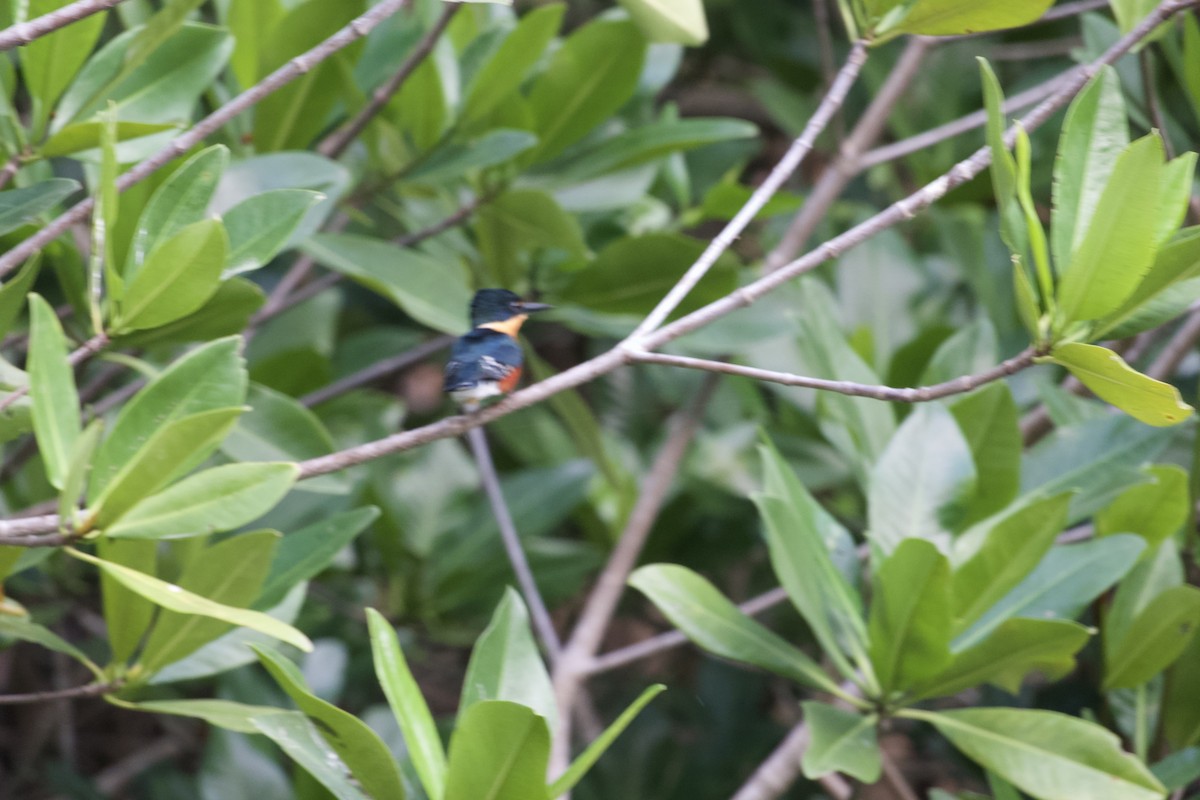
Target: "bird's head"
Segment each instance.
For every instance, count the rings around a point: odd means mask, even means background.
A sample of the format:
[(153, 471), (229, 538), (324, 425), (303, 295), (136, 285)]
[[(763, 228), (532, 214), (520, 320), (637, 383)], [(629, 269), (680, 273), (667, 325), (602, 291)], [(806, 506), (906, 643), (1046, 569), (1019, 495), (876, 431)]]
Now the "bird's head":
[(477, 291), (470, 306), (472, 327), (485, 327), (500, 331), (514, 337), (529, 314), (535, 312), (551, 308), (551, 306), (540, 303), (525, 301), (513, 292), (503, 289), (485, 289)]

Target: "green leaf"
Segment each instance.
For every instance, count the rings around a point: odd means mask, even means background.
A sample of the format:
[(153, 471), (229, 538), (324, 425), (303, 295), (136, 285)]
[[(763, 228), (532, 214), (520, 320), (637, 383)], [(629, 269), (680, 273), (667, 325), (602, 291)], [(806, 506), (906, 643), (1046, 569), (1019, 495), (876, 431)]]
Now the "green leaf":
[(121, 469), (149, 445), (148, 438), (155, 430), (193, 414), (239, 406), (245, 402), (247, 379), (243, 360), (240, 354), (241, 337), (226, 337), (197, 348), (173, 363), (123, 406), (96, 457), (89, 489), (89, 503), (93, 503)]
[(599, 19), (576, 30), (553, 55), (545, 70), (533, 84), (529, 97), (540, 142), (534, 160), (545, 161), (559, 154), (617, 111), (633, 95), (645, 56), (646, 43), (633, 22)]
[(998, 382), (982, 388), (953, 403), (949, 409), (970, 449), (977, 477), (975, 491), (968, 504), (962, 526), (972, 524), (1004, 508), (1016, 497), (1019, 490), (1022, 442), (1019, 424), (1019, 410), (1006, 384)]
[(513, 285), (528, 272), (520, 258), (521, 254), (543, 248), (558, 248), (572, 255), (582, 257), (588, 253), (578, 219), (564, 211), (550, 195), (536, 190), (519, 189), (508, 191), (482, 207), (476, 215), (474, 227), (482, 260), (497, 283), (504, 285)]
[(292, 588), (313, 577), (328, 567), (336, 556), (360, 533), (379, 517), (379, 509), (372, 505), (334, 514), (318, 522), (288, 533), (279, 545), (260, 594), (254, 604), (260, 610), (270, 609), (280, 603)]
[(42, 214), (57, 206), (60, 202), (80, 188), (78, 181), (62, 178), (53, 178), (38, 183), (26, 188), (16, 189), (0, 192), (0, 234), (8, 233), (35, 219)]
[(48, 480), (56, 489), (62, 489), (70, 466), (71, 455), (82, 429), (73, 370), (67, 359), (67, 341), (53, 309), (41, 296), (32, 293), (29, 297), (30, 315), (30, 341), (27, 367), (29, 380), (33, 428)]
[(846, 774), (866, 784), (873, 784), (879, 779), (882, 769), (882, 762), (876, 734), (878, 719), (875, 715), (863, 715), (815, 701), (802, 702), (804, 719), (811, 732), (811, 740), (803, 755), (802, 767), (805, 777), (814, 780), (834, 772)]
[(1154, 260), (1163, 164), (1163, 144), (1155, 133), (1134, 142), (1122, 152), (1087, 224), (1087, 232), (1062, 276), (1058, 291), (1058, 305), (1064, 322), (1098, 319), (1116, 310), (1134, 291)]
[(1192, 747), (1173, 753), (1154, 764), (1151, 768), (1152, 773), (1162, 782), (1168, 791), (1183, 789), (1189, 784), (1200, 778), (1200, 748)]
[[(39, 139), (58, 99), (84, 63), (102, 32), (108, 11), (102, 10), (34, 40), (20, 49), (20, 62), (26, 86), (34, 103), (34, 118), (31, 127), (32, 138)], [(57, 11), (71, 0), (30, 0), (25, 6), (29, 20)]]
[(527, 13), (491, 56), (476, 72), (465, 90), (466, 97), (462, 107), (462, 118), (469, 123), (489, 116), (524, 82), (529, 73), (541, 58), (550, 42), (558, 31), (566, 8), (566, 3), (551, 3), (534, 8)]
[[(192, 553), (179, 578), (178, 585), (183, 589), (215, 602), (238, 608), (247, 608), (258, 595), (280, 535), (276, 531), (264, 530), (234, 536)], [(138, 661), (147, 674), (153, 674), (167, 664), (180, 660), (230, 630), (231, 625), (219, 620), (164, 610), (159, 613)]]
[(399, 770), (386, 745), (365, 723), (349, 713), (313, 695), (296, 665), (274, 652), (254, 646), (260, 661), (278, 685), (316, 725), (319, 732), (346, 765), (369, 797), (403, 799), (406, 795)]
[(1200, 156), (1195, 152), (1187, 152), (1167, 162), (1164, 167), (1161, 185), (1160, 213), (1155, 240), (1156, 245), (1160, 246), (1171, 239), (1185, 222), (1195, 175), (1197, 160)]
[(370, 800), (363, 792), (354, 776), (349, 774), (338, 755), (323, 738), (317, 726), (303, 713), (297, 711), (274, 712), (252, 717), (251, 721), (257, 731), (274, 741), (284, 752), (307, 772), (337, 800)]
[(260, 612), (223, 605), (186, 591), (180, 587), (125, 566), (101, 559), (68, 547), (68, 552), (74, 557), (97, 566), (105, 573), (129, 589), (156, 604), (175, 612), (207, 616), (264, 633), (307, 652), (311, 651), (312, 645), (306, 636), (293, 627)]
[(976, 477), (971, 451), (953, 416), (938, 404), (924, 404), (913, 411), (897, 431), (873, 470), (868, 493), (869, 522), (868, 537), (875, 551), (887, 556), (906, 538), (924, 538), (944, 548), (949, 544), (948, 532), (975, 488)]
[(1022, 790), (1042, 800), (1078, 800), (1084, 797), (1104, 798), (1108, 800), (1162, 800), (1166, 790), (1139, 760), (1121, 750), (1118, 737), (1096, 724), (1055, 712), (1036, 710), (997, 708), (973, 708), (941, 712), (905, 710), (903, 716), (927, 721), (968, 756)]
[[(104, 123), (99, 121), (87, 121), (70, 124), (56, 133), (44, 144), (37, 149), (40, 156), (47, 158), (62, 157), (100, 148)], [(115, 127), (115, 141), (120, 142), (137, 139), (166, 131), (177, 130), (179, 125), (166, 123), (116, 122)]]
[(1117, 353), (1100, 346), (1075, 342), (1055, 346), (1048, 359), (1065, 367), (1099, 397), (1115, 406), (1141, 422), (1158, 427), (1175, 425), (1191, 416), (1194, 409), (1182, 401), (1179, 391), (1174, 386), (1151, 378), (1129, 367)]
[[(111, 652), (111, 663), (121, 669), (140, 645), (158, 608), (154, 603), (126, 586), (102, 570), (100, 575), (103, 609)], [(102, 536), (97, 542), (97, 554), (107, 562), (119, 564), (143, 574), (153, 575), (157, 568), (157, 551), (155, 542), (115, 541)]]
[(436, 184), (466, 177), (469, 173), (506, 163), (537, 144), (537, 137), (528, 131), (518, 130), (496, 129), (488, 132), (474, 141), (446, 146), (435, 150), (429, 158), (420, 162), (405, 175), (405, 179), (412, 182)]
[(149, 253), (144, 264), (128, 285), (120, 308), (113, 322), (114, 329), (123, 332), (156, 327), (179, 319), (199, 309), (217, 290), (228, 253), (228, 239), (223, 225), (218, 220), (204, 220), (187, 226), (168, 238), (161, 241)]
[(244, 409), (236, 407), (203, 411), (173, 420), (150, 432), (143, 446), (128, 460), (124, 462), (89, 508), (97, 527), (107, 528), (143, 499), (149, 497), (208, 455), (230, 430)]
[(464, 275), (458, 270), (410, 248), (401, 248), (385, 241), (352, 234), (319, 234), (306, 241), (302, 249), (320, 263), (355, 280), (391, 300), (417, 321), (442, 332), (459, 333), (468, 327), (466, 315), (471, 296)]
[(1106, 185), (1122, 152), (1129, 144), (1127, 115), (1118, 76), (1112, 66), (1104, 66), (1072, 103), (1065, 119), (1055, 161), (1053, 182), (1052, 247), (1055, 266), (1060, 274), (1067, 269), (1084, 238)]
[(79, 503), (83, 494), (89, 472), (92, 466), (92, 457), (104, 427), (102, 419), (96, 419), (89, 424), (75, 442), (69, 461), (69, 466), (58, 501), (58, 511), (61, 523), (71, 529), (76, 529)]
[(875, 572), (868, 628), (871, 660), (885, 697), (890, 691), (907, 689), (928, 679), (946, 668), (951, 659), (950, 644), (953, 621), (949, 562), (932, 543), (921, 539), (905, 539)]
[(1035, 670), (1051, 681), (1064, 676), (1075, 668), (1074, 656), (1089, 640), (1091, 631), (1082, 625), (1068, 620), (1013, 618), (1001, 623), (982, 641), (955, 654), (953, 660), (945, 670), (914, 689), (914, 696), (920, 699), (953, 695), (985, 683), (993, 684), (1012, 694), (1017, 694), (1024, 679)]
[(998, 521), (988, 532), (982, 546), (964, 563), (955, 570), (952, 583), (956, 625), (960, 631), (974, 622), (1025, 579), (1050, 550), (1057, 536), (1065, 527), (1071, 496), (1069, 492), (1035, 501)]
[[(1137, 323), (1148, 307), (1154, 305), (1153, 300), (1167, 293), (1170, 288), (1200, 276), (1200, 227), (1193, 227), (1184, 230), (1171, 241), (1160, 248), (1150, 269), (1134, 291), (1118, 308), (1098, 323), (1093, 338), (1110, 338), (1117, 333), (1127, 331), (1130, 325)], [(1193, 298), (1194, 293), (1188, 292), (1176, 306), (1170, 306), (1161, 317), (1162, 321), (1181, 312)], [(1145, 329), (1139, 326), (1134, 332)]]
[[(331, 436), (315, 414), (292, 397), (252, 383), (248, 396), (250, 411), (239, 419), (237, 425), (221, 445), (221, 450), (235, 460), (245, 462), (261, 462), (265, 461), (296, 462), (329, 454), (335, 449)], [(338, 475), (318, 477), (305, 482), (305, 490), (338, 494), (347, 492), (346, 482)]]
[(285, 12), (280, 0), (261, 0), (253, 3), (229, 3), (225, 23), (235, 38), (235, 46), (230, 59), (230, 68), (242, 88), (248, 88), (255, 84), (261, 75), (260, 68), (260, 52), (264, 44), (262, 32), (270, 31)]
[(1023, 26), (1035, 21), (1053, 4), (1054, 0), (915, 0), (901, 18), (899, 24), (881, 31), (891, 34), (900, 33), (935, 36), (960, 35)]
[(1187, 472), (1178, 466), (1166, 464), (1147, 467), (1145, 471), (1153, 478), (1152, 482), (1132, 486), (1115, 499), (1112, 504), (1098, 514), (1095, 519), (1096, 535), (1101, 536), (1124, 532), (1135, 533), (1146, 539), (1148, 546), (1153, 548), (1177, 532), (1190, 517), (1191, 513)]
[(1107, 690), (1138, 686), (1148, 681), (1176, 660), (1183, 652), (1200, 624), (1200, 589), (1184, 585), (1165, 589), (1136, 617), (1122, 638), (1105, 637), (1105, 656), (1106, 668), (1103, 688)]
[(1014, 616), (1041, 619), (1072, 618), (1084, 607), (1126, 574), (1146, 547), (1141, 537), (1121, 534), (1073, 545), (1055, 546), (1031, 573), (952, 643), (953, 651), (962, 651), (985, 639), (1003, 621)]
[(256, 519), (272, 508), (289, 490), (299, 474), (298, 466), (288, 463), (249, 463), (225, 465), (202, 471), (138, 502), (105, 530), (106, 536), (120, 538), (180, 538), (233, 529)]
[(1173, 747), (1180, 748), (1193, 745), (1200, 741), (1200, 671), (1194, 668), (1200, 657), (1200, 637), (1193, 636), (1180, 657), (1170, 671), (1162, 703), (1162, 724), (1164, 737)]
[(547, 797), (545, 782), (550, 746), (550, 734), (544, 720), (527, 707), (504, 701), (482, 701), (471, 707), (457, 725), (450, 743), (447, 780), (443, 800), (531, 800)]
[(393, 628), (379, 612), (367, 607), (366, 612), (370, 633), (375, 672), (403, 735), (408, 752), (428, 797), (443, 798), (447, 769), (446, 755), (432, 715), (407, 664)]
[[(1003, 109), (1004, 95), (998, 79), (986, 59), (978, 58), (987, 116), (986, 141), (992, 152), (991, 174), (993, 189), (1000, 214), (1001, 236), (1014, 254), (1023, 255), (1027, 245), (1027, 236), (1016, 199), (1017, 170), (1014, 158), (1004, 143), (1004, 134), (1007, 122)], [(1016, 271), (1028, 280), (1028, 276), (1020, 264), (1014, 264)], [(1034, 320), (1040, 314), (1034, 314)]]
[[(705, 250), (705, 242), (684, 235), (671, 233), (652, 233), (621, 238), (603, 249), (589, 264), (572, 274), (570, 282), (555, 298), (558, 302), (577, 305), (600, 313), (638, 315), (647, 314)], [(733, 291), (736, 287), (736, 262), (731, 255), (721, 257), (673, 313), (672, 318), (688, 313)]]
[(649, 41), (660, 43), (676, 43), (691, 46), (699, 46), (708, 40), (709, 33), (702, 0), (620, 0), (620, 4), (625, 8)]
[(241, 333), (266, 300), (263, 290), (247, 279), (236, 277), (222, 283), (208, 301), (198, 310), (163, 326), (119, 336), (119, 342), (122, 347), (140, 347), (151, 344), (155, 345), (189, 343), (209, 340)]
[(1119, 26), (1121, 33), (1128, 33), (1146, 16), (1159, 5), (1153, 0), (1108, 0)]
[(1117, 587), (1112, 602), (1103, 618), (1103, 624), (1105, 641), (1118, 641), (1126, 635), (1136, 619), (1155, 598), (1165, 589), (1184, 585), (1184, 572), (1177, 546), (1173, 540), (1166, 540), (1144, 555)]
[(488, 626), (476, 641), (468, 665), (459, 706), (459, 718), (475, 703), (488, 700), (506, 700), (529, 707), (545, 720), (551, 731), (556, 727), (558, 714), (550, 678), (531, 632), (528, 613), (520, 595), (511, 587), (507, 587), (504, 596), (495, 611)]
[(209, 724), (228, 730), (249, 734), (257, 734), (261, 732), (258, 726), (254, 725), (253, 718), (268, 715), (290, 713), (271, 706), (253, 705), (219, 699), (150, 700), (133, 703), (112, 698), (106, 698), (121, 707), (153, 714), (167, 714), (203, 720)]
[(764, 471), (764, 492), (751, 496), (763, 519), (772, 567), (792, 602), (804, 617), (826, 653), (848, 678), (856, 673), (841, 654), (846, 654), (856, 661), (859, 669), (869, 673), (867, 647), (868, 637), (861, 598), (832, 561), (830, 550), (844, 530), (811, 496), (772, 444), (768, 442), (759, 446)]
[(546, 791), (547, 798), (557, 798), (563, 794), (570, 791), (649, 702), (667, 687), (657, 684), (644, 690), (639, 697), (574, 760), (568, 768)]
[(25, 308), (28, 294), (39, 273), (42, 261), (41, 253), (38, 253), (28, 259), (18, 273), (0, 287), (0, 336), (6, 335), (10, 330), (21, 312)]
[(640, 568), (630, 576), (629, 584), (647, 596), (666, 617), (698, 646), (720, 657), (754, 665), (813, 688), (840, 693), (836, 683), (807, 655), (744, 614), (704, 578), (681, 566), (657, 563)]
[(229, 149), (223, 145), (213, 145), (197, 153), (182, 164), (156, 189), (143, 210), (131, 243), (123, 274), (127, 281), (133, 281), (155, 248), (189, 226), (203, 220), (218, 183), (229, 161)]
[(229, 237), (229, 252), (227, 262), (222, 274), (223, 279), (264, 266), (286, 247), (311, 208), (324, 198), (322, 193), (300, 189), (279, 189), (264, 192), (250, 197), (225, 212), (223, 221)]
[(36, 623), (27, 617), (18, 617), (7, 614), (0, 614), (0, 636), (33, 643), (71, 657), (88, 668), (98, 680), (104, 678), (102, 671), (80, 650), (44, 626)]

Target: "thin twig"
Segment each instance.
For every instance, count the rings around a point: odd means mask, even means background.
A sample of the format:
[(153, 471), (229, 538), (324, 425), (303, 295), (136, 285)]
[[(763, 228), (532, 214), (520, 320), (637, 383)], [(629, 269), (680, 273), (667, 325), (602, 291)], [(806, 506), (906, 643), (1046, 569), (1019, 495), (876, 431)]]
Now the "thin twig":
[(27, 45), (39, 38), (91, 15), (116, 6), (124, 0), (79, 0), (75, 2), (31, 20), (14, 24), (0, 31), (0, 52), (14, 47)]
[(330, 134), (317, 148), (318, 153), (332, 159), (337, 159), (400, 89), (408, 78), (429, 54), (461, 6), (461, 2), (446, 2), (442, 14), (409, 54), (397, 71), (385, 84), (374, 91), (369, 102), (347, 123)]
[(22, 158), (22, 153), (16, 152), (6, 161), (0, 171), (0, 189), (4, 188), (20, 169)]
[(920, 800), (919, 795), (915, 792), (894, 760), (885, 749), (881, 748), (880, 752), (882, 767), (882, 774), (898, 800)]
[(918, 73), (929, 49), (936, 40), (914, 36), (900, 56), (887, 78), (862, 115), (849, 136), (841, 143), (836, 160), (827, 167), (776, 247), (767, 256), (763, 270), (770, 272), (793, 259), (850, 180), (861, 171), (860, 160), (863, 151), (880, 136), (891, 112)]
[(1189, 315), (1148, 368), (1146, 374), (1158, 380), (1165, 380), (1171, 376), (1185, 357), (1192, 351), (1200, 337), (1200, 310)]
[(1040, 351), (1032, 347), (984, 372), (959, 377), (945, 382), (928, 386), (899, 388), (810, 377), (698, 358), (648, 352), (631, 354), (631, 359), (638, 363), (658, 364), (732, 375), (791, 386), (817, 389), (847, 395), (900, 403), (922, 403), (972, 391), (981, 386), (1012, 375), (1033, 365)]
[(561, 644), (546, 606), (535, 581), (533, 574), (502, 492), (483, 428), (477, 427), (467, 431), (467, 438), (476, 461), (484, 488), (492, 508), (506, 552), (529, 611), (534, 630), (553, 664), (561, 653)]
[(0, 695), (0, 705), (10, 705), (38, 703), (47, 701), (91, 697), (108, 693), (120, 688), (121, 684), (117, 682), (109, 682), (107, 683), (93, 683), (85, 685), (61, 689), (19, 694)]
[[(783, 794), (795, 781), (800, 774), (801, 760), (811, 741), (811, 732), (806, 722), (802, 721), (795, 726), (769, 756), (764, 760), (730, 800), (773, 800)], [(826, 792), (835, 800), (850, 800), (853, 796), (852, 787), (836, 773), (831, 773), (820, 780)]]
[(715, 375), (710, 375), (687, 409), (678, 416), (642, 484), (642, 488), (621, 535), (585, 604), (553, 672), (555, 694), (561, 717), (552, 748), (550, 775), (560, 774), (568, 765), (571, 736), (569, 712), (588, 673), (587, 669), (596, 654), (615, 612), (629, 575), (636, 564), (671, 487), (717, 382)]
[[(269, 95), (312, 69), (338, 51), (366, 35), (381, 22), (404, 6), (409, 0), (382, 0), (346, 26), (313, 48), (295, 57), (254, 86), (235, 97), (198, 122), (188, 131), (172, 140), (167, 146), (120, 176), (115, 184), (118, 191), (124, 191), (140, 182), (168, 163), (181, 156), (237, 116), (249, 109)], [(84, 221), (94, 208), (94, 196), (79, 202), (36, 233), (0, 256), (0, 276), (5, 275), (76, 224)]]
[(744, 230), (793, 173), (811, 150), (817, 138), (843, 103), (867, 59), (867, 44), (860, 40), (853, 45), (846, 61), (805, 128), (771, 172), (738, 212), (712, 241), (696, 261), (632, 333), (629, 340), (637, 340), (658, 329), (667, 318)]
[[(67, 358), (68, 365), (73, 368), (78, 366), (104, 348), (109, 342), (109, 337), (102, 332), (87, 340), (79, 347), (70, 353)], [(15, 389), (0, 401), (0, 413), (7, 409), (29, 393), (29, 386), (23, 386)]]

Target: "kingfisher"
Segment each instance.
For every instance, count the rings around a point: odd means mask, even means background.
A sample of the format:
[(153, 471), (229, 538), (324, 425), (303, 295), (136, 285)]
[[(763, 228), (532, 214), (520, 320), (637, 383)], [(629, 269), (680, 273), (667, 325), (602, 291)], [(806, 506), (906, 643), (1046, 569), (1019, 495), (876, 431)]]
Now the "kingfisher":
[(522, 300), (516, 293), (502, 289), (481, 289), (474, 295), (470, 308), (472, 330), (456, 340), (445, 368), (443, 390), (451, 395), (464, 411), (472, 412), (478, 409), (482, 400), (510, 393), (519, 382), (523, 365), (523, 353), (515, 337), (530, 313), (550, 309), (549, 305)]

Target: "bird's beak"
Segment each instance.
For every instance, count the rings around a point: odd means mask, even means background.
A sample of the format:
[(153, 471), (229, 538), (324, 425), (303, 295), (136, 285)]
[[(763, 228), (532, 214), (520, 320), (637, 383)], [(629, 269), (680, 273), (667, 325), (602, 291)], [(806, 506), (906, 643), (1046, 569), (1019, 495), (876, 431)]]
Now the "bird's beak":
[(530, 313), (552, 309), (554, 307), (548, 304), (525, 301), (521, 303), (521, 310), (526, 313)]

